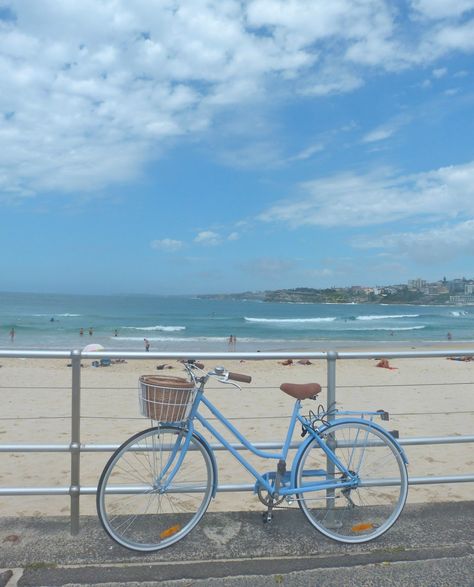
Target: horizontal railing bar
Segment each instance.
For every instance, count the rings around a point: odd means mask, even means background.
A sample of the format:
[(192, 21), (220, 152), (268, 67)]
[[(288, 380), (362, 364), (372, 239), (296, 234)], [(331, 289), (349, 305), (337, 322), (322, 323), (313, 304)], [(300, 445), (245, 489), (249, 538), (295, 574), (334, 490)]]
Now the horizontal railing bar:
[(70, 495), (70, 487), (2, 487), (0, 490), (0, 496), (21, 496), (44, 495)]
[(0, 445), (0, 452), (26, 452), (24, 453), (33, 452), (70, 452), (71, 450), (70, 444), (37, 444), (39, 445), (32, 444), (12, 444), (8, 445)]
[(0, 349), (0, 357), (5, 358), (38, 358), (53, 359), (58, 358), (71, 359), (72, 353), (75, 351), (56, 351), (24, 350), (20, 350)]
[[(44, 495), (70, 495), (71, 492), (70, 487), (39, 487), (35, 488), (29, 487), (11, 487), (7, 488), (0, 488), (0, 496)], [(408, 481), (410, 486), (415, 485), (440, 484), (445, 483), (459, 483), (474, 482), (474, 474), (470, 475), (429, 477), (409, 477)], [(216, 492), (245, 492), (254, 491), (255, 484), (231, 484), (227, 485), (219, 485)], [(91, 486), (82, 486), (79, 491), (81, 495), (95, 495), (97, 492), (97, 487)]]
[[(404, 446), (445, 444), (474, 443), (474, 435), (468, 436), (418, 437), (398, 439), (399, 444)], [(71, 447), (67, 444), (6, 444), (0, 446), (0, 452), (71, 452)], [(114, 452), (121, 444), (80, 444), (80, 451), (84, 453), (91, 452)], [(280, 449), (284, 446), (282, 442), (260, 442), (253, 445), (256, 448), (261, 450)], [(227, 450), (221, 443), (210, 443), (210, 447), (216, 451)], [(240, 443), (229, 443), (236, 450), (246, 450), (246, 447)], [(295, 441), (290, 444), (290, 449), (296, 449), (301, 445), (301, 441)]]
[(474, 482), (474, 475), (460, 475), (456, 476), (444, 476), (422, 477), (409, 477), (409, 485), (441, 484), (442, 483), (453, 483)]
[(337, 359), (404, 358), (420, 358), (462, 356), (474, 356), (474, 349), (436, 350), (424, 350), (388, 351), (390, 350), (363, 352), (348, 352), (344, 351), (338, 352), (331, 351), (327, 352), (228, 352), (198, 352), (194, 351), (172, 352), (139, 352), (107, 351), (81, 352), (80, 350), (68, 351), (11, 350), (7, 349), (0, 349), (0, 357), (7, 358), (45, 358), (49, 359), (60, 358), (71, 358), (74, 354), (86, 359), (114, 358), (137, 359), (173, 359), (180, 360), (192, 358), (197, 358), (201, 360), (212, 359), (243, 359), (253, 360), (276, 359), (294, 359), (305, 358), (319, 360), (327, 360), (329, 355)]
[(471, 436), (463, 436), (425, 437), (417, 437), (401, 439), (397, 439), (399, 443), (404, 446), (419, 445), (445, 444), (469, 443), (474, 442), (474, 436), (470, 435)]

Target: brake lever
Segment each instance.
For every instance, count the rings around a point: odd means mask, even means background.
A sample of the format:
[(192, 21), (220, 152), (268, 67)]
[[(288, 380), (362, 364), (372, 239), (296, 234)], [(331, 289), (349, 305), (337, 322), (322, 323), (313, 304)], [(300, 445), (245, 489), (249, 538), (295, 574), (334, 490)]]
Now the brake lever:
[(237, 384), (232, 381), (229, 381), (227, 377), (227, 376), (225, 377), (218, 377), (217, 380), (222, 383), (231, 385), (236, 388), (240, 391), (243, 389)]

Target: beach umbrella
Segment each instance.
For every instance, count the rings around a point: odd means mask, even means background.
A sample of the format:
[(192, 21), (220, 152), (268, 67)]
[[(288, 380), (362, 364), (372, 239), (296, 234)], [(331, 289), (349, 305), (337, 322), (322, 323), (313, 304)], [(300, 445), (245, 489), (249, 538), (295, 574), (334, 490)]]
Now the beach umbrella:
[(88, 352), (101, 351), (105, 350), (105, 347), (100, 344), (93, 343), (85, 346), (82, 350), (84, 352)]

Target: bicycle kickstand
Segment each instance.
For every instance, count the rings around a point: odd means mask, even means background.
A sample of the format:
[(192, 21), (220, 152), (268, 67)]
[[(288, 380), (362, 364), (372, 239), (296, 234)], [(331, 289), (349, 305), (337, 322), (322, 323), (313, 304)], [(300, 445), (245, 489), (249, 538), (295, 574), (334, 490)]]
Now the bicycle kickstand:
[(273, 518), (273, 509), (275, 504), (279, 503), (279, 489), (281, 485), (281, 481), (284, 476), (286, 472), (286, 462), (280, 459), (277, 466), (277, 470), (275, 478), (274, 492), (272, 497), (269, 500), (267, 508), (267, 511), (262, 513), (263, 523), (266, 524), (272, 522)]

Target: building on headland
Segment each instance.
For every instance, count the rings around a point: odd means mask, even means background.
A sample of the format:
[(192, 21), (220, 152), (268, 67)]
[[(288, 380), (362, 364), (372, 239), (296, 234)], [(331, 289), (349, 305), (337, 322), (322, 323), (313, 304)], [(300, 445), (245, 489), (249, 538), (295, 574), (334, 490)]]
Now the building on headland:
[(474, 305), (474, 283), (464, 283), (464, 293), (458, 293), (454, 295), (450, 295), (449, 301), (451, 303), (463, 305)]
[(419, 278), (411, 280), (408, 281), (408, 285), (409, 289), (411, 289), (421, 291), (425, 288), (427, 284), (426, 280), (420, 279), (422, 278)]
[(355, 285), (344, 287), (317, 288), (311, 287), (300, 287), (289, 289), (272, 290), (227, 294), (211, 294), (198, 296), (203, 298), (214, 299), (250, 299), (268, 302), (315, 303), (373, 303), (396, 304), (429, 304), (433, 305), (450, 304), (463, 304), (474, 305), (474, 279), (458, 278), (451, 280), (445, 277), (432, 283), (420, 278), (397, 284), (368, 286), (364, 285)]
[(453, 304), (466, 305), (474, 305), (474, 295), (470, 294), (458, 294), (460, 295), (456, 295), (450, 296), (449, 302)]

